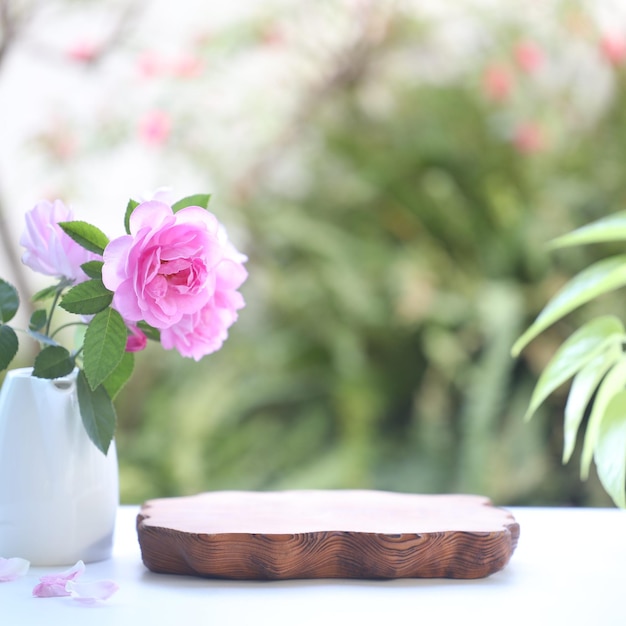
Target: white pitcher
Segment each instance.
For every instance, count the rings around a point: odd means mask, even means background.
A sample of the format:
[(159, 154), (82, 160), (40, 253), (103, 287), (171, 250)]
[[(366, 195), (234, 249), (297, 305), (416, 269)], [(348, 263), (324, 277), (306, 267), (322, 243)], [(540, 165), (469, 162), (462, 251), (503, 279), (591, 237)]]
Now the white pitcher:
[(116, 514), (119, 501), (118, 469), (115, 442), (112, 443), (106, 456), (90, 441), (82, 424), (76, 392), (76, 371), (67, 377), (51, 380), (32, 377), (32, 367), (8, 371), (0, 392), (0, 557), (19, 557), (27, 559), (35, 566), (71, 565), (80, 560), (91, 562), (110, 558)]

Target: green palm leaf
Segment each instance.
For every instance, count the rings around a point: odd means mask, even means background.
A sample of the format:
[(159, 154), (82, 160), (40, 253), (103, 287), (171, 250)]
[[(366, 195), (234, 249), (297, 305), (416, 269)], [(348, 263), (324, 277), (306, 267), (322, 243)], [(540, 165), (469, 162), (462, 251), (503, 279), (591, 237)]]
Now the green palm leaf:
[(580, 306), (607, 292), (626, 285), (626, 255), (619, 255), (595, 263), (578, 274), (564, 286), (544, 308), (535, 321), (515, 343), (512, 349), (512, 354), (517, 357), (525, 346), (537, 336), (555, 322)]
[(612, 344), (606, 351), (601, 353), (583, 367), (573, 379), (564, 412), (564, 422), (563, 463), (569, 462), (573, 453), (579, 428), (590, 401), (600, 382), (609, 370), (619, 359), (622, 353), (618, 346)]
[(624, 337), (624, 327), (620, 320), (614, 316), (604, 316), (590, 321), (575, 332), (565, 341), (544, 369), (534, 389), (526, 415), (526, 419), (530, 419), (536, 410), (549, 395), (583, 368), (600, 354), (606, 351), (608, 346), (618, 343)]
[(626, 496), (625, 492), (626, 470), (626, 390), (622, 390), (613, 396), (607, 407), (602, 421), (599, 427), (594, 457), (600, 481), (617, 506), (626, 509)]
[[(594, 401), (586, 431), (582, 450), (580, 475), (584, 481), (588, 478), (591, 463), (600, 435), (602, 424), (606, 416), (608, 408), (614, 397), (624, 390), (626, 383), (626, 357), (622, 357), (610, 370), (600, 384)], [(624, 456), (625, 450), (623, 448), (620, 455)]]
[(602, 219), (593, 222), (557, 238), (551, 242), (551, 247), (559, 248), (568, 246), (626, 240), (626, 211), (622, 211)]

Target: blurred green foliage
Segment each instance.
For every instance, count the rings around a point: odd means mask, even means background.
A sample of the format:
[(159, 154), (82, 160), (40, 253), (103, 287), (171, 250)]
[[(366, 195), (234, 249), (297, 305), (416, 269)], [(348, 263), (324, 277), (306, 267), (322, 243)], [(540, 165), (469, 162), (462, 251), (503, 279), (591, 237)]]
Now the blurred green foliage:
[[(375, 488), (416, 492), (476, 492), (503, 504), (563, 504), (612, 505), (594, 476), (581, 484), (577, 462), (561, 466), (564, 391), (549, 398), (529, 425), (522, 420), (539, 373), (570, 331), (599, 313), (622, 313), (622, 293), (608, 295), (554, 325), (514, 360), (509, 349), (561, 284), (593, 260), (620, 250), (616, 244), (549, 253), (548, 240), (624, 207), (626, 192), (626, 39), (603, 31), (590, 11), (602, 2), (502, 3), (497, 12), (478, 1), (434, 3), (430, 14), (420, 2), (324, 0), (311, 3), (266, 0), (256, 15), (221, 26), (197, 16), (181, 50), (158, 47), (135, 2), (119, 0), (126, 9), (113, 17), (102, 41), (76, 41), (45, 56), (70, 65), (61, 81), (80, 75), (84, 89), (100, 85), (97, 111), (66, 96), (29, 142), (50, 187), (67, 200), (84, 194), (86, 204), (100, 192), (120, 187), (109, 166), (154, 170), (156, 183), (211, 191), (213, 210), (248, 257), (249, 278), (242, 290), (248, 302), (223, 349), (196, 364), (153, 346), (137, 356), (135, 374), (118, 399), (118, 444), (123, 503), (214, 489)], [(54, 13), (55, 26), (45, 31), (61, 32), (65, 13)], [(31, 12), (15, 14), (26, 26)], [(131, 37), (138, 24), (145, 41)]]
[[(248, 303), (223, 350), (198, 364), (146, 353), (139, 355), (137, 373), (118, 401), (122, 499), (128, 502), (211, 489), (374, 488), (420, 492), (477, 492), (506, 504), (611, 504), (594, 478), (580, 484), (577, 464), (561, 467), (563, 394), (550, 399), (530, 425), (522, 421), (537, 374), (571, 327), (597, 312), (586, 309), (552, 328), (516, 361), (510, 357), (510, 346), (560, 284), (600, 252), (593, 249), (548, 254), (546, 241), (574, 227), (623, 207), (626, 98), (624, 67), (596, 59), (597, 70), (612, 87), (603, 104), (587, 115), (577, 91), (581, 86), (549, 55), (567, 57), (570, 45), (587, 46), (593, 58), (596, 34), (570, 30), (572, 3), (564, 3), (558, 40), (537, 41), (553, 69), (541, 76), (515, 66), (513, 48), (526, 35), (514, 24), (483, 21), (482, 45), (460, 69), (442, 71), (431, 25), (398, 10), (390, 15), (383, 38), (356, 53), (348, 70), (331, 81), (298, 121), (291, 142), (273, 155), (251, 187), (234, 188), (231, 180), (217, 180), (213, 209), (234, 218), (246, 238), (250, 277), (243, 290)], [(493, 60), (504, 61), (515, 96), (495, 99), (484, 89), (483, 74)], [(280, 171), (293, 166), (299, 170), (299, 185), (281, 185)], [(541, 139), (515, 136), (518, 122), (532, 122)], [(192, 167), (211, 167), (211, 159), (195, 148)], [(621, 311), (619, 295), (606, 297), (596, 306)], [(594, 65), (584, 79), (593, 89)]]

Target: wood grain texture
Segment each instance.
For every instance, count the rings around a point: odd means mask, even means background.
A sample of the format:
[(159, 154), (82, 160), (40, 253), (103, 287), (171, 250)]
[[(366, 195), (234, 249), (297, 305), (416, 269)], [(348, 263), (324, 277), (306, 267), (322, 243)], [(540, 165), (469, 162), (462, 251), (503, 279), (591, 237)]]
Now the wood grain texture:
[(153, 572), (233, 579), (348, 578), (380, 579), (401, 578), (478, 578), (487, 576), (503, 568), (512, 557), (519, 535), (519, 526), (509, 512), (493, 506), (486, 497), (466, 495), (420, 495), (373, 491), (339, 491), (216, 492), (187, 497), (150, 500), (142, 506), (137, 519), (138, 536), (144, 563)]

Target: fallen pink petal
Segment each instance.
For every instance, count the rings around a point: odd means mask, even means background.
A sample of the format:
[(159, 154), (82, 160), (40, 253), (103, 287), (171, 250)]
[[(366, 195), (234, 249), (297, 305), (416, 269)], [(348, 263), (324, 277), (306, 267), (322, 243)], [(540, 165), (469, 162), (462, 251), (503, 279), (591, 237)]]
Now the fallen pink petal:
[(15, 557), (13, 558), (0, 558), (0, 582), (9, 582), (25, 575), (28, 571), (30, 566), (30, 562), (24, 559)]
[(71, 595), (66, 589), (67, 583), (75, 580), (85, 572), (85, 565), (81, 559), (71, 568), (60, 573), (40, 577), (40, 582), (33, 589), (33, 596), (41, 598), (50, 597), (61, 597)]
[(101, 580), (103, 581), (84, 582), (68, 581), (65, 588), (67, 592), (74, 600), (84, 604), (95, 604), (108, 599), (120, 588), (113, 580)]

